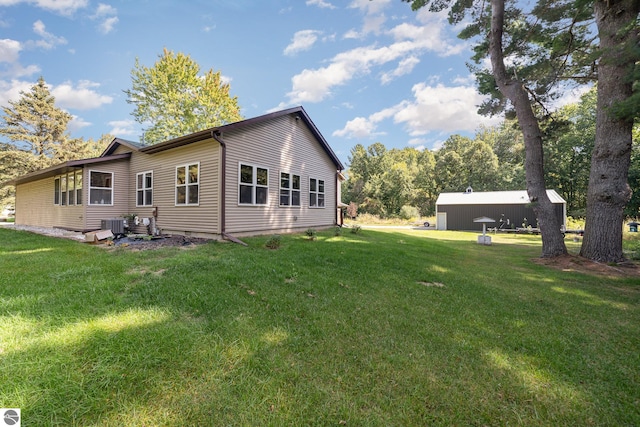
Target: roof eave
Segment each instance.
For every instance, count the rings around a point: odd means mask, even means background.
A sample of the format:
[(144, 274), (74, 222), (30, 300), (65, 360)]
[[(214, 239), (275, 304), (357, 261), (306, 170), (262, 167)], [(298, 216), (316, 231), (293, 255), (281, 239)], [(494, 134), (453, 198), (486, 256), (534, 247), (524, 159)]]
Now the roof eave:
[(14, 185), (22, 184), (35, 181), (67, 172), (72, 169), (83, 167), (89, 165), (124, 159), (129, 159), (132, 153), (123, 153), (120, 154), (94, 158), (68, 161), (42, 170), (35, 171), (0, 184), (0, 186)]

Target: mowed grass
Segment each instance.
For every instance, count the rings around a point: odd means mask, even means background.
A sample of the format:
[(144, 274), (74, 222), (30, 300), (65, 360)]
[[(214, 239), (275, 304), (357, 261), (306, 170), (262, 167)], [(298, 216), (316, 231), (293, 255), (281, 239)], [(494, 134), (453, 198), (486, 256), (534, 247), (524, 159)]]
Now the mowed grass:
[(552, 269), (530, 262), (541, 253), (539, 236), (495, 236), (492, 247), (476, 245), (476, 233), (362, 230), (361, 234), (320, 232), (314, 242), (301, 235), (284, 235), (279, 250), (265, 249), (268, 236), (245, 239), (249, 246), (215, 242), (189, 249), (171, 248), (144, 251), (112, 250), (0, 228), (0, 407), (21, 407), (24, 426), (73, 425), (81, 426), (328, 425), (377, 426), (440, 425), (640, 425), (640, 281), (636, 278), (606, 278)]

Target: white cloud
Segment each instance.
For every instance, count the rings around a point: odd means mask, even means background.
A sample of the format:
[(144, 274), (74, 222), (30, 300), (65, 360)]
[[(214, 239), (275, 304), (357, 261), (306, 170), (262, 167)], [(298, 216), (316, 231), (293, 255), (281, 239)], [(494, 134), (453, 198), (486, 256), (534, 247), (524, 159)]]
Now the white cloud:
[(80, 117), (75, 115), (72, 115), (72, 119), (68, 124), (68, 128), (71, 133), (74, 133), (84, 128), (92, 125), (92, 123), (87, 121)]
[(33, 23), (33, 29), (34, 33), (43, 39), (32, 42), (35, 46), (43, 48), (48, 50), (53, 48), (59, 45), (67, 44), (67, 40), (63, 37), (59, 37), (52, 34), (46, 31), (45, 24), (40, 20)]
[(26, 3), (42, 9), (63, 15), (71, 15), (79, 9), (85, 8), (88, 4), (88, 0), (0, 0), (0, 6), (10, 6), (22, 3)]
[(374, 14), (379, 13), (391, 4), (392, 0), (377, 0), (373, 1), (369, 0), (353, 0), (349, 6), (349, 8), (353, 8), (358, 9), (365, 13), (370, 14)]
[(314, 45), (318, 38), (322, 33), (321, 31), (313, 30), (302, 30), (296, 32), (293, 37), (291, 42), (284, 50), (284, 55), (293, 55), (299, 52), (309, 50)]
[(51, 93), (55, 98), (57, 104), (61, 107), (82, 110), (94, 109), (106, 104), (110, 104), (114, 99), (109, 96), (100, 94), (94, 89), (100, 86), (99, 83), (90, 82), (86, 80), (82, 80), (74, 87), (72, 83), (68, 81), (52, 88)]
[(347, 32), (343, 37), (346, 39), (355, 39), (364, 38), (366, 35), (371, 33), (378, 34), (382, 31), (383, 26), (386, 21), (386, 17), (382, 11), (389, 6), (391, 0), (378, 0), (374, 1), (368, 0), (353, 0), (349, 6), (349, 8), (360, 10), (364, 15), (362, 28), (360, 31), (352, 29)]
[(99, 24), (98, 28), (101, 33), (106, 34), (110, 33), (114, 28), (117, 23), (119, 22), (119, 18), (117, 17), (109, 17), (111, 18), (106, 18), (103, 22)]
[(477, 106), (484, 100), (484, 96), (479, 94), (474, 86), (462, 86), (446, 87), (440, 84), (436, 86), (430, 86), (424, 83), (418, 83), (412, 89), (414, 96), (414, 101), (405, 101), (399, 105), (398, 111), (394, 115), (394, 123), (405, 123), (410, 136), (420, 136), (435, 131), (453, 132), (462, 131), (473, 131), (483, 124), (501, 121), (500, 117), (488, 118), (477, 114)]
[(383, 73), (381, 77), (381, 84), (387, 84), (397, 77), (411, 73), (413, 69), (420, 61), (417, 57), (413, 56), (405, 58), (400, 61), (397, 68), (391, 72)]
[(91, 19), (100, 21), (98, 25), (98, 31), (103, 34), (107, 34), (111, 32), (119, 21), (119, 19), (117, 16), (117, 9), (112, 6), (107, 4), (99, 3), (95, 13), (91, 18)]
[[(337, 54), (329, 61), (329, 65), (315, 69), (305, 69), (300, 73), (292, 77), (292, 90), (287, 94), (290, 103), (295, 104), (311, 102), (320, 102), (329, 97), (336, 86), (344, 85), (353, 79), (370, 73), (372, 68), (382, 66), (390, 62), (399, 61), (398, 67), (394, 71), (382, 73), (382, 82), (385, 83), (394, 77), (411, 72), (412, 68), (416, 65), (420, 55), (429, 52), (434, 52), (442, 56), (452, 55), (461, 52), (467, 45), (450, 41), (444, 29), (448, 26), (445, 14), (431, 14), (420, 18), (421, 26), (404, 23), (398, 25), (387, 33), (393, 37), (394, 42), (384, 46), (378, 46), (374, 45), (356, 48)], [(379, 5), (370, 5), (370, 0), (356, 0), (353, 7), (357, 7), (365, 10), (378, 10), (384, 6), (384, 1)]]
[(336, 9), (336, 6), (324, 0), (307, 0), (305, 5), (312, 6), (317, 6), (321, 8)]
[(30, 82), (13, 79), (14, 80), (8, 81), (0, 80), (0, 105), (4, 106), (8, 105), (8, 101), (17, 101), (20, 97), (22, 92), (29, 92), (34, 83)]
[(357, 117), (347, 122), (344, 128), (333, 132), (332, 136), (340, 137), (353, 138), (368, 138), (376, 135), (375, 131), (376, 127), (375, 123), (372, 121), (363, 117)]
[(386, 134), (383, 132), (376, 132), (377, 125), (384, 120), (394, 116), (398, 107), (394, 106), (389, 108), (384, 109), (371, 115), (367, 118), (361, 117), (356, 117), (355, 119), (348, 121), (344, 128), (333, 132), (332, 136), (361, 139), (374, 137)]
[(0, 39), (0, 62), (4, 62), (11, 63), (17, 62), (19, 55), (19, 53), (22, 49), (21, 43), (19, 41), (8, 39)]
[(474, 86), (464, 86), (446, 87), (442, 85), (432, 86), (422, 83), (413, 86), (414, 99), (410, 101), (406, 100), (393, 106), (372, 114), (368, 117), (357, 117), (347, 122), (344, 128), (334, 132), (333, 136), (352, 138), (370, 138), (380, 134), (377, 130), (378, 124), (392, 117), (394, 123), (405, 125), (407, 133), (415, 139), (410, 140), (410, 144), (419, 144), (424, 145), (425, 141), (419, 137), (432, 132), (449, 132), (474, 131), (482, 124), (498, 123), (502, 118), (489, 118), (481, 116), (477, 113), (477, 106), (485, 98), (477, 92)]
[(132, 135), (136, 135), (140, 132), (136, 132), (137, 122), (130, 120), (121, 120), (117, 121), (111, 121), (107, 124), (112, 127), (108, 133), (112, 135), (119, 136)]

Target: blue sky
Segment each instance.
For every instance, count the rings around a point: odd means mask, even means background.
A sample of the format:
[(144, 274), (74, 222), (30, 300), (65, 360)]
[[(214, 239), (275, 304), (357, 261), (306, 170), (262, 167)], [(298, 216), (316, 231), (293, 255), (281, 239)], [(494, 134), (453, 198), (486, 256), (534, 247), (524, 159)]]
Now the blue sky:
[(138, 140), (141, 128), (133, 119), (123, 91), (131, 87), (131, 72), (137, 56), (143, 65), (152, 66), (164, 48), (190, 55), (204, 70), (220, 71), (230, 83), (232, 95), (237, 96), (244, 117), (248, 118), (301, 104), (341, 159), (346, 163), (351, 149), (357, 142), (366, 146), (379, 141), (389, 148), (397, 147), (436, 148), (452, 133), (471, 135), (482, 124), (495, 124), (497, 120), (480, 116), (475, 112), (482, 99), (465, 64), (471, 54), (469, 45), (455, 37), (459, 29), (449, 27), (445, 15), (411, 11), (409, 4), (396, 0), (184, 0), (180, 1), (150, 0), (93, 1), (89, 0), (0, 0), (0, 106), (19, 98), (19, 91), (28, 91), (40, 76), (44, 77), (56, 99), (56, 104), (73, 115), (71, 134), (78, 137), (97, 138), (106, 133), (127, 139)]

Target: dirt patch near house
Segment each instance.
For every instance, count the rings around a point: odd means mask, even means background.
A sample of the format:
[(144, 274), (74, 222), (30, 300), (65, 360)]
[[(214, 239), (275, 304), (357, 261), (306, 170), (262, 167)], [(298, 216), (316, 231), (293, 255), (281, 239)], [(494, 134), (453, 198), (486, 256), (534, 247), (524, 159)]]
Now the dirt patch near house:
[[(122, 248), (126, 248), (132, 250), (144, 250), (155, 249), (165, 247), (175, 247), (188, 248), (207, 243), (212, 240), (201, 238), (189, 237), (178, 235), (167, 235), (156, 238), (136, 238), (126, 237), (115, 239), (111, 242), (101, 241), (95, 244), (87, 243), (100, 247), (109, 249)], [(65, 238), (82, 242), (85, 242), (85, 236), (82, 232), (68, 231), (63, 229), (42, 227), (17, 225), (11, 224), (10, 227), (19, 230), (31, 232), (52, 237)]]
[(110, 249), (114, 249), (118, 248), (138, 251), (156, 249), (164, 247), (171, 247), (190, 248), (213, 241), (209, 239), (190, 237), (178, 235), (168, 235), (166, 236), (160, 236), (152, 238), (134, 238), (124, 237), (119, 239), (115, 239), (112, 244), (109, 245), (100, 243), (100, 245)]
[(585, 258), (574, 255), (564, 255), (559, 257), (549, 258), (536, 258), (532, 259), (533, 262), (542, 265), (564, 271), (574, 271), (594, 275), (609, 277), (636, 277), (640, 278), (640, 263), (629, 261), (622, 263), (613, 265), (592, 261)]

